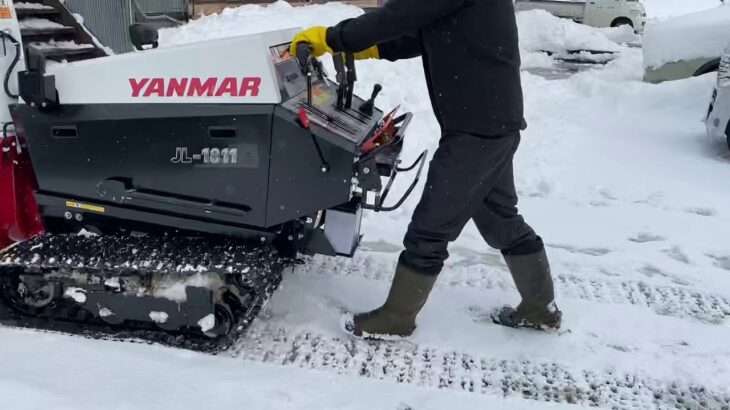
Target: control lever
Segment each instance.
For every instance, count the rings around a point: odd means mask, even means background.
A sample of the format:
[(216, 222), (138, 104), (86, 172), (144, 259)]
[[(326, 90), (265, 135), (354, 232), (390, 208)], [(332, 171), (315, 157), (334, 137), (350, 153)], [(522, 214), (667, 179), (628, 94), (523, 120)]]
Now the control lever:
[(297, 48), (297, 58), (300, 67), (302, 71), (305, 75), (310, 72), (310, 65), (311, 47), (309, 43), (305, 42), (297, 43), (296, 50)]
[(337, 101), (336, 106), (339, 111), (351, 109), (354, 90), (354, 85), (357, 79), (353, 53), (344, 53), (344, 57), (342, 53), (333, 54), (333, 60), (336, 71), (336, 79), (339, 85), (337, 92)]
[(297, 59), (299, 63), (301, 69), (303, 73), (306, 77), (307, 91), (307, 105), (312, 105), (312, 85), (311, 54), (311, 47), (309, 43), (305, 42), (297, 43)]
[(321, 172), (327, 174), (330, 170), (330, 166), (324, 157), (323, 153), (314, 133), (311, 128), (311, 123), (308, 116), (306, 108), (301, 107), (298, 112), (297, 122), (302, 128), (308, 130), (310, 134), (313, 143), (316, 149), (318, 155), (321, 162), (320, 168)]
[(357, 75), (356, 73), (354, 55), (351, 53), (345, 53), (345, 64), (347, 68), (347, 87), (346, 109), (350, 109), (352, 106), (352, 102), (354, 91), (354, 85), (357, 80)]
[(362, 104), (359, 109), (362, 113), (368, 116), (372, 116), (374, 111), (375, 101), (378, 95), (382, 90), (382, 85), (376, 83), (373, 88), (372, 94), (369, 100)]
[(347, 81), (346, 70), (342, 55), (338, 53), (338, 54), (333, 55), (333, 61), (336, 72), (336, 80), (338, 84), (336, 108), (339, 110), (344, 110), (345, 106), (346, 91)]

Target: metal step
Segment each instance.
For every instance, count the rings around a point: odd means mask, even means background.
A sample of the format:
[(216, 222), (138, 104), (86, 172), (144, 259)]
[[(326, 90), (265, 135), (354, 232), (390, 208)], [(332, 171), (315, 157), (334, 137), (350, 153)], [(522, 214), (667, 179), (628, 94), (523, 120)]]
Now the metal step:
[(77, 32), (76, 28), (65, 26), (65, 27), (31, 28), (21, 28), (21, 34), (24, 40), (24, 41), (35, 40), (35, 41), (42, 40), (50, 40), (67, 39), (75, 35)]
[(45, 9), (23, 8), (17, 8), (16, 11), (17, 17), (21, 20), (25, 18), (32, 17), (47, 17), (59, 15), (60, 11), (56, 9)]
[[(16, 9), (21, 27), (21, 34), (24, 44), (29, 46), (39, 42), (48, 43), (70, 41), (80, 45), (91, 45), (87, 48), (60, 47), (43, 47), (42, 52), (47, 59), (59, 61), (63, 60), (70, 61), (75, 61), (107, 56), (107, 52), (96, 43), (93, 38), (62, 3), (58, 0), (24, 0), (23, 3), (30, 3), (45, 6), (41, 8), (20, 7)], [(43, 19), (61, 26), (53, 27), (43, 27), (43, 24), (35, 24), (41, 27), (33, 27), (32, 19)]]
[(93, 47), (81, 48), (76, 49), (70, 48), (42, 48), (43, 54), (46, 59), (57, 61), (61, 61), (65, 60), (69, 62), (83, 60), (104, 55), (103, 53), (99, 56), (100, 50)]

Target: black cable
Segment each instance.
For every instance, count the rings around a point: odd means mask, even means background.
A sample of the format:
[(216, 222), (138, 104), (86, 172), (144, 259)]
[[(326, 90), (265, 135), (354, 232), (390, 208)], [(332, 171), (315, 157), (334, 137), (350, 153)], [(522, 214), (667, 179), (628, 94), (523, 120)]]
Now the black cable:
[(20, 59), (21, 53), (21, 46), (19, 42), (11, 35), (0, 30), (0, 37), (4, 40), (9, 40), (15, 47), (16, 54), (15, 55), (12, 62), (7, 70), (4, 80), (4, 90), (8, 96), (15, 99), (19, 98), (19, 95), (11, 92), (9, 86), (10, 79), (13, 72)]
[(0, 144), (0, 151), (2, 154), (5, 163), (9, 163), (10, 159), (10, 153), (11, 145), (8, 139), (8, 128), (15, 125), (11, 122), (3, 124), (2, 131), (2, 140)]

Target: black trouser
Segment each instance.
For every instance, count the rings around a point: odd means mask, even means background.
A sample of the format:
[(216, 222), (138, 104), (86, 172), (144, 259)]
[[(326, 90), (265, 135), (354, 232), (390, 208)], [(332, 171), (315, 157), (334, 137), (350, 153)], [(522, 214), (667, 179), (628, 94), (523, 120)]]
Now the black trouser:
[(405, 250), (401, 255), (401, 263), (421, 273), (434, 275), (439, 274), (448, 255), (448, 243), (455, 241), (468, 221), (473, 219), (481, 235), (490, 246), (507, 254), (528, 254), (539, 252), (543, 247), (541, 240), (519, 214), (516, 206), (518, 201), (514, 183), (512, 160), (520, 141), (520, 133), (514, 130), (498, 138), (492, 137), (488, 138), (470, 134), (453, 132), (444, 134), (431, 163), (421, 200), (415, 210), (404, 240)]

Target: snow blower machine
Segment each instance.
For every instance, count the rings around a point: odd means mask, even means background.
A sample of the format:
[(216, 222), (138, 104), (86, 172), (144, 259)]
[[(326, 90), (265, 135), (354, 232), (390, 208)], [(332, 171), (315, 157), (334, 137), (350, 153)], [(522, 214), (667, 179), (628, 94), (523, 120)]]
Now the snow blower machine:
[[(158, 49), (156, 30), (144, 24), (133, 25), (129, 32), (138, 52), (109, 56), (57, 0), (41, 0), (14, 4), (9, 0), (0, 0), (0, 37), (3, 43), (4, 107), (0, 112), (4, 124), (0, 147), (0, 321), (2, 325), (65, 332), (100, 338), (147, 341), (214, 353), (230, 347), (260, 311), (280, 283), (283, 272), (314, 254), (352, 256), (361, 241), (360, 226), (363, 210), (388, 211), (397, 208), (415, 187), (427, 156), (423, 152), (411, 166), (401, 167), (399, 159), (411, 113), (384, 112), (374, 107), (379, 85), (367, 101), (352, 94), (357, 75), (352, 55), (334, 55), (336, 78), (330, 80), (318, 59), (310, 58), (308, 44), (299, 44), (297, 59), (288, 53), (295, 30), (277, 31)], [(386, 201), (395, 176), (414, 169), (415, 176), (400, 199)]]

